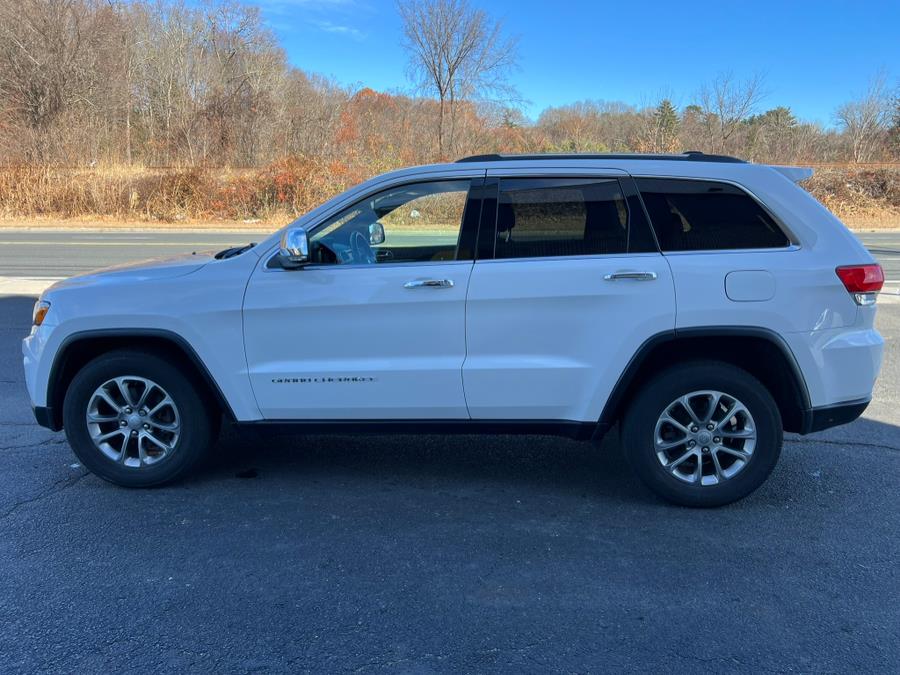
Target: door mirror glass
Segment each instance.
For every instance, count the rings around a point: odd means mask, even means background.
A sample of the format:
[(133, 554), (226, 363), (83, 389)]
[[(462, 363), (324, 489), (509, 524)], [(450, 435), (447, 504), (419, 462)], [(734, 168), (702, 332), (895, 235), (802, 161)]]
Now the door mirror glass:
[(377, 221), (369, 225), (368, 229), (369, 231), (369, 241), (370, 245), (379, 245), (385, 243), (385, 231), (382, 223)]
[(309, 244), (308, 235), (305, 229), (301, 228), (288, 228), (282, 236), (280, 245), (279, 256), (282, 267), (286, 269), (296, 269), (301, 267), (310, 261), (309, 252)]

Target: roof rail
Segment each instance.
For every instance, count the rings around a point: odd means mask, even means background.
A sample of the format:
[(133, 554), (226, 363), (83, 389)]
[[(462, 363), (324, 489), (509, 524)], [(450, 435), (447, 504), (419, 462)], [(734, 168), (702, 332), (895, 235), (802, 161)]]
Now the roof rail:
[(732, 156), (708, 154), (697, 151), (687, 151), (681, 154), (603, 153), (598, 154), (578, 153), (510, 154), (485, 154), (466, 157), (460, 159), (455, 163), (494, 162), (535, 160), (572, 159), (601, 160), (655, 160), (733, 163), (747, 163), (743, 160)]

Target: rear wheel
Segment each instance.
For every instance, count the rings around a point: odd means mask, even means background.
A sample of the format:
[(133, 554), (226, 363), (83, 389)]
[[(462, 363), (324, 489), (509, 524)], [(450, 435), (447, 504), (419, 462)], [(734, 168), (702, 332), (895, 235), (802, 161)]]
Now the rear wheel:
[(64, 427), (71, 447), (83, 464), (94, 473), (110, 482), (129, 487), (150, 487), (175, 480), (185, 475), (203, 455), (212, 443), (215, 435), (214, 409), (185, 375), (169, 362), (154, 354), (132, 351), (116, 351), (102, 356), (89, 363), (75, 375), (66, 393), (63, 409)]
[(745, 371), (727, 363), (699, 361), (675, 366), (647, 382), (630, 403), (623, 421), (623, 442), (629, 460), (639, 477), (657, 494), (680, 505), (706, 507), (725, 505), (745, 497), (765, 481), (779, 459), (783, 437), (780, 413), (770, 393), (758, 380)]

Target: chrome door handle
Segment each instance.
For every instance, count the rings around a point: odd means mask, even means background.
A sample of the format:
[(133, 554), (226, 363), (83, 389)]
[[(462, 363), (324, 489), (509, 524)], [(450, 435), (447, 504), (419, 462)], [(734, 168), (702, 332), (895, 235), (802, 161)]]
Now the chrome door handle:
[(648, 281), (657, 279), (657, 274), (654, 272), (623, 271), (605, 275), (604, 279), (608, 281), (627, 280)]
[(417, 280), (412, 280), (405, 283), (403, 287), (409, 289), (422, 288), (451, 288), (454, 286), (454, 282), (449, 279), (421, 279)]

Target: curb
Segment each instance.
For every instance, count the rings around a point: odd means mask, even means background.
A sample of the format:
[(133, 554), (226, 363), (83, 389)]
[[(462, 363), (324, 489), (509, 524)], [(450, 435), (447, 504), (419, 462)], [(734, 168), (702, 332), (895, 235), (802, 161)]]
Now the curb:
[(42, 277), (38, 278), (22, 277), (0, 277), (0, 296), (38, 296), (48, 287), (65, 277)]

